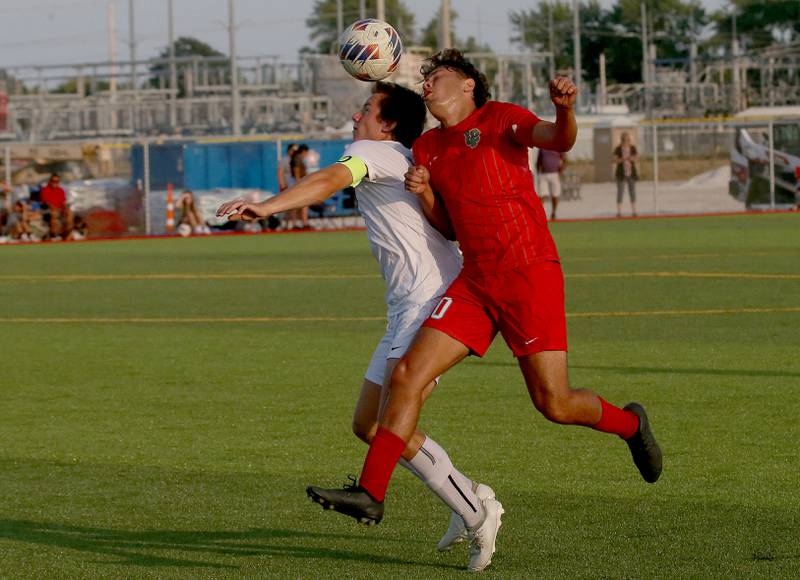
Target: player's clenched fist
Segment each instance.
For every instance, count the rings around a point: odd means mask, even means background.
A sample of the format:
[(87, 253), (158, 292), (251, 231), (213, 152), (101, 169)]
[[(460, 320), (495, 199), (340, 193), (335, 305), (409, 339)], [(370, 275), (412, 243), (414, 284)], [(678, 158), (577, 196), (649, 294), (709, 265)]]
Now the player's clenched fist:
[(427, 168), (422, 165), (417, 165), (410, 168), (405, 175), (405, 189), (413, 193), (418, 194), (425, 193), (429, 188), (430, 174)]
[(560, 107), (572, 107), (576, 100), (577, 96), (577, 88), (573, 82), (567, 77), (559, 76), (550, 81), (549, 86), (551, 99), (555, 106)]

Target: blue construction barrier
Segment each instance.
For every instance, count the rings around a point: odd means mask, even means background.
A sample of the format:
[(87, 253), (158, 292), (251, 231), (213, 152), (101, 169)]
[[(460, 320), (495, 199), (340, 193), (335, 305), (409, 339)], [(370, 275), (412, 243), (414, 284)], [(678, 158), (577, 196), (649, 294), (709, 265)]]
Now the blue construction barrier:
[[(149, 146), (150, 190), (154, 196), (157, 191), (166, 190), (168, 184), (172, 184), (177, 192), (184, 189), (200, 192), (218, 189), (253, 189), (262, 191), (266, 195), (274, 195), (278, 190), (277, 171), (279, 160), (278, 147), (283, 145), (275, 141), (247, 141), (243, 142), (207, 143), (195, 142), (155, 144)], [(321, 168), (330, 165), (340, 158), (350, 139), (302, 141), (319, 154)], [(351, 215), (356, 212), (352, 197), (345, 191), (340, 191), (326, 205), (326, 215)], [(132, 183), (141, 187), (144, 181), (144, 154), (142, 145), (134, 145), (131, 150)]]

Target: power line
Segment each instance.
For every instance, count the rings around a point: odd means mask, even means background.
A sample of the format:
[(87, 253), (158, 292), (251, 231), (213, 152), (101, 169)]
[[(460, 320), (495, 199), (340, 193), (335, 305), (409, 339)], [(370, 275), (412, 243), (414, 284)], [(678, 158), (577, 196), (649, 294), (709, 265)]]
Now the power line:
[(105, 0), (76, 0), (71, 2), (62, 2), (42, 4), (26, 4), (25, 6), (12, 8), (4, 8), (0, 9), (0, 14), (9, 14), (31, 12), (41, 13), (44, 12), (67, 11), (76, 8), (103, 4)]

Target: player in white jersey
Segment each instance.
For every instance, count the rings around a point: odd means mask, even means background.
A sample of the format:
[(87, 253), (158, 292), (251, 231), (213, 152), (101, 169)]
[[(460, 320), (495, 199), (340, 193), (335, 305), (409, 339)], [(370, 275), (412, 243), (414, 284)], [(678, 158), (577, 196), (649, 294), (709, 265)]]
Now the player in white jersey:
[[(414, 165), (410, 148), (423, 129), (426, 113), (424, 102), (418, 93), (391, 83), (376, 83), (371, 96), (360, 110), (353, 115), (353, 141), (338, 162), (306, 177), (283, 192), (261, 203), (238, 199), (221, 205), (216, 214), (232, 220), (255, 220), (295, 208), (322, 202), (344, 187), (354, 186), (359, 209), (365, 220), (369, 242), (386, 284), (387, 330), (374, 352), (364, 379), (353, 420), (353, 432), (368, 444), (377, 432), (380, 413), (389, 395), (390, 378), (395, 365), (409, 347), (420, 325), (432, 312), (443, 293), (461, 269), (461, 256), (454, 243), (447, 240), (426, 220), (418, 199), (404, 188), (404, 174)], [(483, 524), (480, 503), (494, 498), (494, 492), (487, 486), (474, 482), (454, 468), (446, 451), (419, 430), (404, 449), (402, 462), (453, 510), (450, 527), (439, 543), (439, 549), (444, 550), (467, 537), (465, 526), (472, 529)], [(333, 506), (320, 498), (309, 487), (308, 494), (326, 508)]]

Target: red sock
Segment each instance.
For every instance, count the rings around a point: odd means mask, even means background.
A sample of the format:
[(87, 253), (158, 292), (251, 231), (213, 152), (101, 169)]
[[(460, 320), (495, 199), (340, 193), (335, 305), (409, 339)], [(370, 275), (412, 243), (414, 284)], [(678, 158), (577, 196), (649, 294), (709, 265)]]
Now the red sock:
[(604, 432), (616, 434), (624, 439), (630, 438), (637, 432), (639, 425), (639, 419), (634, 413), (619, 408), (606, 402), (603, 398), (597, 397), (600, 400), (602, 411), (601, 419), (592, 428)]
[(406, 442), (387, 429), (379, 427), (373, 439), (364, 463), (359, 483), (376, 501), (383, 502), (392, 473), (406, 446)]

